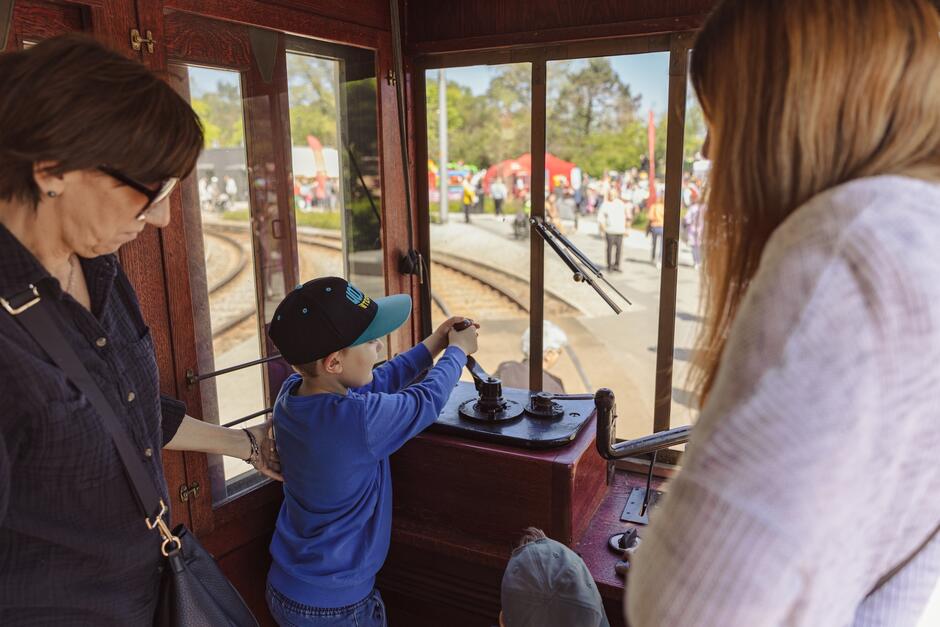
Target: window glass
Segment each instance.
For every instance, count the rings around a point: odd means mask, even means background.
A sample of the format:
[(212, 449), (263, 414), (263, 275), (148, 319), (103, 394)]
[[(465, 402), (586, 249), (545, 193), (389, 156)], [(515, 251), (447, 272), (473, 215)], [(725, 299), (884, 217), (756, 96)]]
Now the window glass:
[(291, 40), (287, 56), (294, 203), (298, 238), (299, 276), (301, 281), (331, 275), (343, 276), (371, 295), (385, 296), (381, 234), (381, 196), (376, 109), (376, 81), (374, 53), (367, 50), (300, 40)]
[[(548, 246), (545, 251), (546, 319), (544, 367), (567, 393), (593, 392), (603, 386), (615, 391), (619, 413), (617, 437), (627, 439), (651, 433), (653, 420), (661, 277), (663, 206), (665, 187), (669, 52), (654, 53), (555, 61), (547, 63), (546, 162), (546, 215), (556, 228), (593, 262), (613, 286), (633, 303), (629, 305), (601, 280), (595, 279), (624, 312), (618, 316), (587, 283), (574, 283), (572, 273)], [(551, 304), (559, 300), (569, 306), (561, 312)]]
[[(281, 275), (268, 248), (263, 241), (265, 219), (252, 218), (252, 187), (258, 202), (266, 199), (257, 195), (260, 181), (250, 181), (246, 147), (245, 106), (241, 73), (234, 71), (178, 64), (170, 68), (179, 90), (187, 95), (205, 130), (206, 144), (193, 176), (183, 182), (183, 201), (197, 346), (198, 372), (209, 373), (261, 359), (262, 355), (262, 303), (258, 286), (263, 282), (269, 286), (265, 293), (273, 301), (281, 292), (277, 285)], [(268, 408), (264, 366), (257, 365), (200, 381), (203, 421), (225, 425)], [(221, 501), (263, 480), (246, 462), (228, 456), (208, 456), (213, 502)], [(239, 424), (249, 426), (265, 421), (264, 413)]]
[[(528, 215), (530, 208), (531, 152), (531, 63), (428, 70), (426, 77), (428, 140), (428, 182), (430, 225), (432, 323), (435, 327), (451, 315), (465, 315), (483, 324), (476, 358), (484, 369), (501, 377), (505, 386), (528, 388), (528, 363), (523, 351), (523, 336), (529, 326), (530, 253)], [(549, 306), (565, 313), (572, 309), (564, 299), (552, 300)]]
[(700, 283), (704, 220), (707, 210), (708, 177), (711, 163), (703, 157), (702, 151), (706, 134), (706, 128), (702, 111), (693, 90), (689, 84), (686, 108), (679, 256), (676, 312), (677, 316), (675, 338), (671, 422), (672, 427), (691, 424), (698, 415), (698, 400), (691, 390), (689, 379), (691, 362), (694, 356), (694, 348), (702, 326), (701, 312), (699, 307)]

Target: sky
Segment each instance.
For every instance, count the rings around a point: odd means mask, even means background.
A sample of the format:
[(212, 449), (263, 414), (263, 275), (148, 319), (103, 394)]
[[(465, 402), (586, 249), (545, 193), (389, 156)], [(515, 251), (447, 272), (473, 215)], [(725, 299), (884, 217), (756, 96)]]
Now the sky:
[(191, 98), (197, 98), (202, 97), (205, 93), (216, 91), (218, 82), (228, 83), (234, 85), (240, 85), (240, 76), (238, 72), (234, 71), (222, 70), (206, 68), (195, 66), (188, 66), (189, 71)]
[[(615, 56), (609, 58), (614, 69), (624, 83), (630, 86), (633, 94), (642, 96), (643, 100), (640, 110), (647, 110), (651, 108), (658, 114), (665, 112), (668, 104), (668, 74), (669, 52), (659, 52), (655, 53)], [(470, 88), (473, 93), (477, 95), (484, 93), (497, 70), (498, 66), (472, 66), (474, 67), (449, 68), (445, 70), (447, 79)], [(429, 80), (436, 78), (437, 70), (431, 70)], [(548, 71), (551, 76), (553, 62), (549, 62)]]

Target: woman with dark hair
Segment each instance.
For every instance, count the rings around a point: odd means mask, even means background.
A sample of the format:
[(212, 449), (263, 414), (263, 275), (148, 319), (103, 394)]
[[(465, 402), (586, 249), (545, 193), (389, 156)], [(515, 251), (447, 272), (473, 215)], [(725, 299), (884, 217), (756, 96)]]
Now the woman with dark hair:
[(742, 626), (915, 625), (940, 577), (940, 467), (936, 459), (940, 446), (940, 255), (935, 253), (940, 234), (940, 18), (928, 0), (727, 0), (720, 2), (695, 41), (690, 74), (708, 125), (712, 166), (704, 229), (702, 271), (705, 319), (695, 358), (701, 412), (677, 476), (632, 559), (626, 598), (629, 623), (635, 627), (703, 625)]
[(164, 501), (170, 504), (161, 461), (161, 448), (202, 451), (240, 457), (270, 476), (277, 476), (276, 458), (261, 453), (273, 450), (264, 425), (247, 429), (226, 429), (187, 417), (182, 403), (160, 396), (153, 344), (134, 292), (114, 253), (134, 238), (149, 224), (161, 228), (169, 222), (167, 197), (177, 180), (192, 171), (204, 143), (200, 121), (187, 103), (147, 69), (83, 36), (71, 35), (48, 40), (30, 49), (0, 55), (0, 305), (0, 400), (0, 624), (142, 625), (152, 623), (163, 561), (160, 535), (147, 529), (114, 444), (89, 401), (52, 362), (16, 318), (17, 294), (34, 290), (118, 417)]

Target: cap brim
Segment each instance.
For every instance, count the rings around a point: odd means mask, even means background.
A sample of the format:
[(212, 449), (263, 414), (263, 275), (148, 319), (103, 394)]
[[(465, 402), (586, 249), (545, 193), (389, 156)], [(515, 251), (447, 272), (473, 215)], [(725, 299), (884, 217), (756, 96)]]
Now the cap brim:
[(412, 300), (410, 296), (405, 294), (398, 294), (374, 300), (379, 309), (376, 316), (360, 337), (350, 345), (355, 346), (386, 336), (406, 322), (410, 315), (412, 307)]

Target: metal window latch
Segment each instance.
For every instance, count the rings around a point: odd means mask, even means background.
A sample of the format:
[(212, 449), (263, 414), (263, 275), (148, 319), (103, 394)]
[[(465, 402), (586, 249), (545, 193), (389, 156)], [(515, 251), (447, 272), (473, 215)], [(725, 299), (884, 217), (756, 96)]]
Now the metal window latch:
[(200, 486), (198, 482), (193, 482), (193, 484), (189, 486), (185, 484), (180, 485), (179, 490), (179, 496), (181, 501), (184, 502), (188, 501), (191, 495), (194, 498), (198, 497), (200, 490)]
[(146, 38), (142, 38), (139, 29), (131, 29), (130, 34), (131, 46), (134, 51), (140, 51), (143, 45), (146, 45), (147, 51), (152, 54), (154, 51), (154, 47), (155, 41), (151, 30), (146, 30)]
[(665, 246), (664, 265), (669, 268), (678, 268), (678, 257), (679, 245), (678, 240), (672, 239), (665, 239)]
[(397, 75), (395, 71), (391, 69), (389, 69), (386, 74), (386, 80), (388, 85), (393, 86), (397, 84)]

